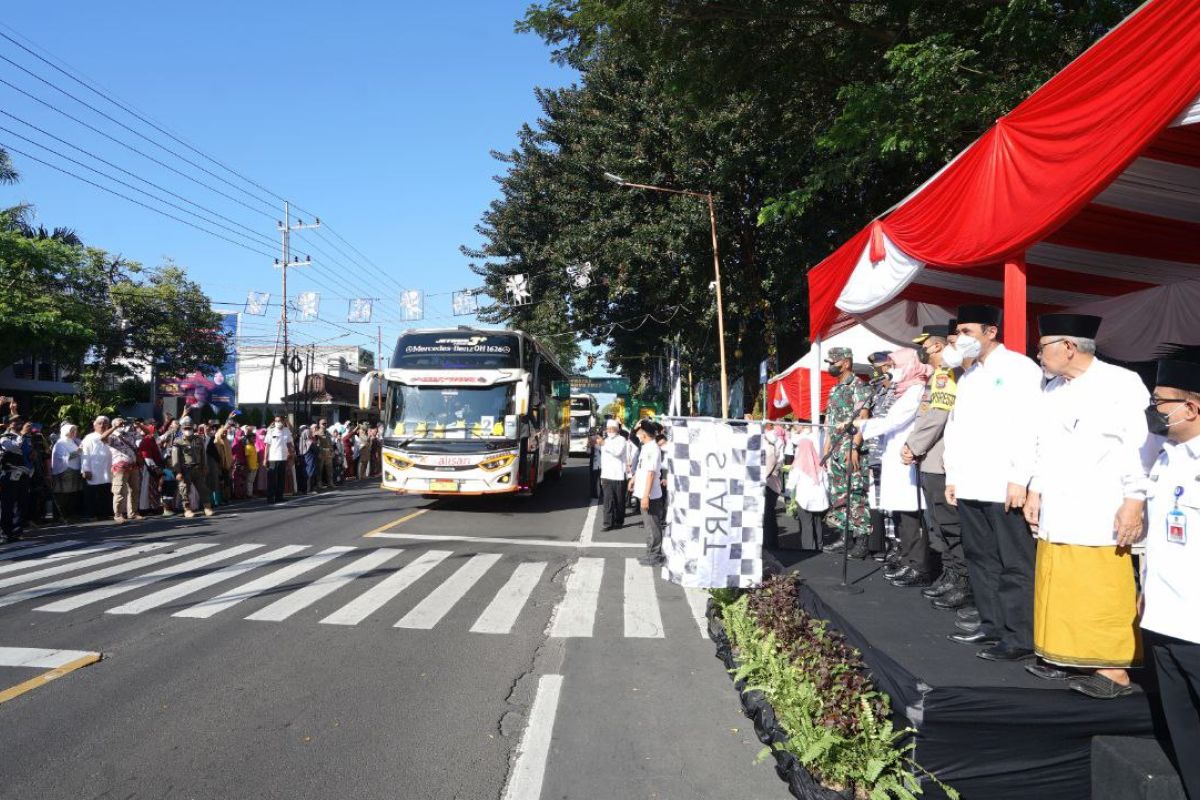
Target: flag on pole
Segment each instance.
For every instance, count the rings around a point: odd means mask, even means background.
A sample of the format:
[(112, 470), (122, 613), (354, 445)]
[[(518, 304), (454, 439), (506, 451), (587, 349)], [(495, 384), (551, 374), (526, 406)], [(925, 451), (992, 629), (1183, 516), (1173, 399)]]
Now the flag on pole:
[(261, 292), (249, 291), (247, 297), (245, 308), (245, 313), (248, 315), (265, 316), (269, 302), (270, 296), (270, 292)]
[(511, 305), (524, 305), (529, 303), (531, 299), (531, 295), (526, 274), (517, 274), (519, 275), (508, 276), (505, 280), (505, 290), (508, 296)]
[(423, 319), (423, 292), (420, 290), (406, 290), (401, 293), (401, 302), (403, 318), (404, 321), (418, 321)]
[(319, 315), (319, 302), (320, 298), (318, 293), (310, 291), (301, 293), (296, 298), (297, 321), (303, 322), (310, 321), (315, 321)]
[(347, 318), (347, 322), (352, 323), (371, 323), (373, 307), (373, 298), (356, 298), (350, 300)]
[(473, 290), (465, 290), (452, 293), (452, 310), (454, 315), (458, 316), (475, 314), (478, 310), (478, 300)]

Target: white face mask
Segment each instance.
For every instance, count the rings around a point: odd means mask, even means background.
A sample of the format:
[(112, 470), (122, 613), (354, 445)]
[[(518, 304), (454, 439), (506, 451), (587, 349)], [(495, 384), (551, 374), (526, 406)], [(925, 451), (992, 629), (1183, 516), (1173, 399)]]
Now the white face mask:
[(951, 369), (956, 369), (962, 366), (963, 360), (963, 355), (953, 344), (944, 348), (942, 352), (942, 366)]
[(978, 357), (981, 351), (981, 342), (977, 339), (968, 335), (960, 334), (957, 339), (955, 347), (962, 355), (964, 359), (969, 359)]

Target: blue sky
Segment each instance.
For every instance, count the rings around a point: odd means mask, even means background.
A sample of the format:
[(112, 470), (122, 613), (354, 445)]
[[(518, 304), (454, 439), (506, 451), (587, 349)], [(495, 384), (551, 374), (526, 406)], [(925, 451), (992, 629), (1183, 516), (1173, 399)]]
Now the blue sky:
[[(337, 239), (317, 238), (315, 248), (294, 239), (294, 251), (311, 255), (318, 269), (290, 271), (288, 292), (321, 291), (321, 317), (360, 333), (337, 339), (338, 343), (374, 343), (375, 326), (345, 325), (347, 298), (375, 296), (384, 325), (385, 353), (400, 329), (399, 286), (420, 289), (433, 296), (478, 284), (457, 247), (478, 242), (474, 227), (497, 189), (492, 177), (502, 169), (488, 151), (513, 147), (519, 125), (538, 116), (533, 88), (569, 85), (574, 74), (549, 62), (549, 51), (538, 38), (512, 32), (527, 3), (520, 0), (472, 0), (451, 4), (401, 2), (171, 3), (141, 1), (120, 3), (64, 2), (48, 7), (20, 3), (6, 8), (0, 31), (26, 40), (205, 153), (319, 216), (364, 256)], [(0, 207), (25, 202), (36, 204), (39, 223), (74, 227), (86, 242), (150, 265), (172, 257), (217, 301), (243, 302), (249, 290), (280, 292), (279, 273), (265, 255), (257, 255), (93, 188), (12, 152), (22, 181), (0, 189)], [(277, 255), (276, 200), (156, 132), (1, 38), (0, 53), (248, 191), (249, 195), (204, 174), (0, 59), (0, 78), (244, 202), (249, 208), (177, 175), (0, 83), (0, 109), (274, 240), (259, 247)], [(179, 216), (185, 216), (0, 130), (0, 142), (62, 166)], [(153, 189), (5, 116), (0, 125), (155, 193)], [(306, 343), (341, 336), (346, 330), (317, 321), (293, 326), (295, 336)], [(455, 324), (448, 295), (426, 298), (426, 324)], [(250, 340), (273, 340), (277, 308), (265, 318), (247, 319), (243, 328)]]

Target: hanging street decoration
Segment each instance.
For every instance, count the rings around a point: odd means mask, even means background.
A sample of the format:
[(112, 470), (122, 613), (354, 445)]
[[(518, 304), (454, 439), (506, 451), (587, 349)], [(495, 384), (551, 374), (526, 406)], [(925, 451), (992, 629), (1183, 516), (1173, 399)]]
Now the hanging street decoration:
[(478, 300), (474, 290), (464, 290), (452, 292), (452, 311), (455, 316), (471, 315), (477, 313), (478, 309)]
[(247, 297), (245, 308), (246, 315), (265, 316), (270, 297), (270, 292), (261, 292), (249, 291)]
[(519, 275), (508, 276), (505, 280), (505, 290), (508, 295), (511, 305), (523, 305), (528, 304), (531, 300), (531, 293), (528, 285), (527, 274), (517, 274)]
[(356, 298), (350, 300), (347, 318), (347, 322), (352, 323), (370, 323), (372, 318), (373, 304), (373, 298)]
[(593, 269), (590, 261), (580, 265), (574, 265), (568, 266), (567, 270), (568, 276), (572, 281), (576, 288), (585, 289), (589, 287), (592, 280), (591, 274)]
[(314, 321), (319, 317), (319, 305), (320, 297), (318, 292), (307, 291), (299, 294), (296, 299), (297, 321), (303, 322)]
[(423, 293), (421, 290), (412, 289), (401, 292), (401, 301), (403, 320), (407, 322), (418, 321), (423, 319)]

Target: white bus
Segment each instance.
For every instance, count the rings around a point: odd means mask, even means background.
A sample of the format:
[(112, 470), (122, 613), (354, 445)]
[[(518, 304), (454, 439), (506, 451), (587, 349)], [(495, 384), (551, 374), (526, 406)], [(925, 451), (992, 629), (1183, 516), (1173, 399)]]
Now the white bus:
[(517, 330), (486, 330), (461, 327), (407, 331), (400, 336), (388, 370), (366, 376), (360, 387), (360, 405), (367, 408), (383, 380), (383, 489), (396, 492), (435, 495), (531, 494), (547, 476), (560, 477), (569, 452), (569, 384), (564, 370), (533, 336)]
[(570, 455), (589, 455), (591, 451), (590, 439), (589, 435), (597, 423), (598, 417), (597, 401), (594, 396), (587, 394), (572, 394), (570, 398)]

